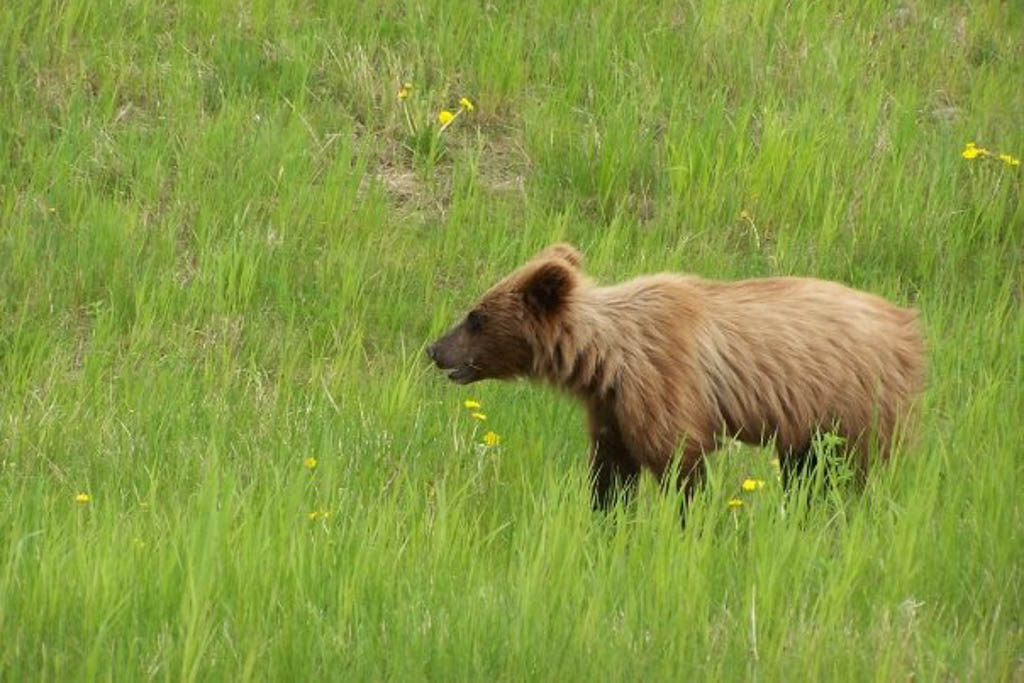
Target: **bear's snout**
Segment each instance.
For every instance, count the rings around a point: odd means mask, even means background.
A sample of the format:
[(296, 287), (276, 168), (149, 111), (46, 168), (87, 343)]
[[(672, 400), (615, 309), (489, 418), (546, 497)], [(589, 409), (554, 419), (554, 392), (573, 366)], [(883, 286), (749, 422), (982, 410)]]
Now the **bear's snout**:
[(441, 370), (447, 370), (452, 368), (459, 364), (458, 360), (454, 357), (453, 350), (450, 343), (447, 343), (447, 337), (438, 340), (433, 343), (428, 345), (425, 352), (429, 359)]
[(428, 346), (425, 350), (426, 354), (439, 370), (445, 371), (449, 380), (461, 384), (466, 384), (484, 378), (480, 368), (474, 364), (472, 356), (468, 354), (462, 341), (456, 336), (460, 330), (456, 330)]

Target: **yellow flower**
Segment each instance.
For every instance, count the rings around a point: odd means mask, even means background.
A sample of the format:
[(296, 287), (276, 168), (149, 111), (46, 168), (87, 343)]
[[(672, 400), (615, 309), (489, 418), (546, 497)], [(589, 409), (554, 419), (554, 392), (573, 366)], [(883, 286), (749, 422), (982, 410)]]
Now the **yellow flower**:
[(454, 114), (447, 110), (441, 110), (438, 115), (438, 120), (441, 125), (445, 125), (451, 122), (454, 118)]
[(75, 502), (82, 505), (87, 504), (91, 501), (91, 496), (87, 493), (81, 492), (76, 494), (74, 498)]
[(474, 410), (481, 408), (481, 404), (478, 401), (470, 399), (466, 399), (463, 404), (467, 409)]
[(738, 508), (743, 506), (744, 504), (742, 500), (735, 498), (731, 498), (727, 503), (728, 507), (733, 508)]
[(472, 418), (482, 421), (484, 421), (487, 419), (487, 415), (481, 412), (474, 412), (470, 414)]
[(317, 466), (318, 462), (316, 458), (311, 456), (307, 457), (303, 460), (303, 464), (308, 470), (314, 470)]
[(749, 479), (745, 479), (742, 483), (741, 487), (745, 491), (750, 492), (755, 491), (761, 489), (765, 486), (765, 482), (762, 480)]
[(309, 520), (315, 521), (321, 519), (326, 519), (330, 514), (328, 510), (324, 509), (317, 510), (313, 510), (307, 514)]
[(500, 436), (493, 431), (487, 431), (483, 436), (483, 443), (487, 446), (492, 447), (498, 445), (500, 442)]
[(397, 92), (397, 96), (399, 100), (405, 100), (409, 97), (412, 85), (408, 83), (404, 83)]
[(962, 157), (969, 160), (977, 158), (980, 156), (989, 156), (990, 154), (987, 148), (977, 147), (974, 142), (968, 142), (965, 147), (962, 153)]
[(471, 100), (466, 97), (462, 97), (459, 102), (460, 106), (464, 108), (467, 112), (473, 112), (475, 109), (475, 107)]
[(1001, 154), (998, 158), (1008, 165), (1015, 166), (1019, 166), (1021, 162), (1020, 163), (1020, 159), (1014, 157), (1008, 154)]

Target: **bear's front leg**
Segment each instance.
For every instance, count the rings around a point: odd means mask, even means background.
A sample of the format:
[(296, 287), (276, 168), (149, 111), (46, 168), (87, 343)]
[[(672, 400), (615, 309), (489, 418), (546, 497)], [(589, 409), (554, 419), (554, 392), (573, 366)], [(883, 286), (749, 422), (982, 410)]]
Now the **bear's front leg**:
[(613, 412), (598, 405), (592, 405), (589, 413), (592, 444), (591, 449), (591, 468), (592, 502), (594, 509), (606, 509), (614, 502), (617, 492), (622, 491), (626, 492), (634, 487), (639, 473), (639, 467), (625, 444)]
[(638, 473), (637, 469), (623, 467), (613, 459), (607, 458), (604, 449), (595, 449), (591, 464), (592, 492), (592, 505), (595, 510), (605, 510), (611, 506), (619, 492), (628, 493), (635, 485)]

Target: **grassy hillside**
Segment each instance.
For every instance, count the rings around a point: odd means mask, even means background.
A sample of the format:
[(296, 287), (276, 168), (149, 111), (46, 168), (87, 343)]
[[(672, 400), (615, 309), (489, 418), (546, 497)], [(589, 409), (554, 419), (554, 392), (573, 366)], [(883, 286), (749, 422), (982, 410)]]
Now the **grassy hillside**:
[[(0, 677), (4, 680), (1020, 680), (1024, 675), (1024, 209), (1021, 202), (1024, 148), (1024, 6), (1019, 2), (626, 2), (278, 1), (44, 0), (0, 4)], [(919, 438), (858, 495), (821, 494), (806, 508), (782, 497), (767, 452), (740, 447), (719, 454), (681, 532), (674, 499), (646, 481), (635, 503), (602, 516), (589, 511), (584, 418), (569, 398), (528, 383), (453, 386), (427, 365), (422, 349), (495, 279), (556, 238), (577, 244), (599, 282), (666, 268), (723, 278), (800, 274), (838, 280), (921, 309), (932, 354)], [(473, 102), (439, 134), (438, 111), (457, 112), (462, 96)], [(768, 482), (759, 492), (740, 491), (748, 476)], [(466, 399), (480, 401), (486, 422), (471, 417)]]

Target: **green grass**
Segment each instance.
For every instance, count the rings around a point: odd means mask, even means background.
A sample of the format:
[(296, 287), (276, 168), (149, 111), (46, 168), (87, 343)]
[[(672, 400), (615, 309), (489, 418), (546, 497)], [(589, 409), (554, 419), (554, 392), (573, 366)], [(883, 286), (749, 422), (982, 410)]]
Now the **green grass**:
[[(917, 680), (1020, 680), (1024, 675), (1024, 216), (1021, 167), (959, 156), (965, 142), (1024, 157), (1024, 10), (1020, 2), (661, 2), (213, 2), (43, 0), (0, 4), (0, 679), (7, 680)], [(674, 499), (646, 480), (634, 503), (603, 516), (589, 511), (584, 418), (569, 398), (527, 383), (454, 387), (427, 366), (422, 351), (489, 283), (556, 238), (576, 242), (601, 282), (665, 268), (724, 278), (801, 274), (843, 281), (921, 308), (931, 364), (919, 438), (858, 495), (819, 495), (807, 510), (783, 499), (764, 450), (734, 449), (710, 460), (710, 480), (680, 532)], [(478, 105), (447, 130), (435, 157), (412, 144), (396, 91), (412, 82), (409, 112), (421, 127), (468, 94)], [(725, 506), (748, 475), (769, 481), (737, 511)], [(480, 399), (489, 420), (477, 425), (460, 403)], [(479, 446), (484, 427), (502, 435), (496, 448)]]

